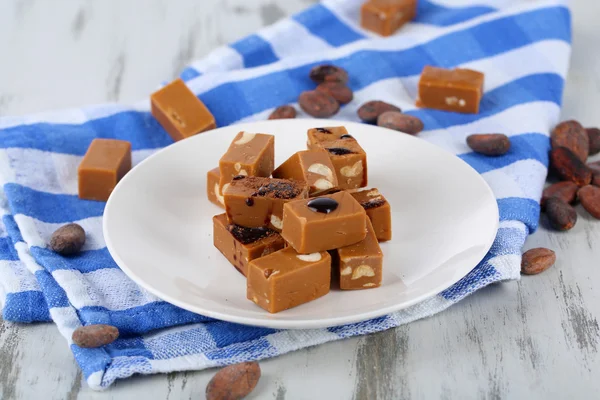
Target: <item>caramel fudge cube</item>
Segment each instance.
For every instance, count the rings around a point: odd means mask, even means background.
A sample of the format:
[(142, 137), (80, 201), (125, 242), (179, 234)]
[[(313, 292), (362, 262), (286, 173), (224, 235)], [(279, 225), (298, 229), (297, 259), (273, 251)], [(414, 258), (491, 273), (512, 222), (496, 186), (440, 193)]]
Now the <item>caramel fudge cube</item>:
[(304, 199), (308, 197), (308, 187), (306, 182), (269, 178), (237, 176), (224, 191), (224, 200), (229, 223), (252, 228), (267, 227), (279, 231), (283, 228), (283, 210), (284, 204), (292, 200)]
[(178, 141), (205, 131), (216, 128), (215, 118), (201, 100), (197, 98), (181, 79), (177, 79), (151, 95), (151, 113), (175, 141)]
[[(307, 145), (310, 150), (321, 149), (326, 150), (335, 169), (338, 182), (338, 188), (343, 189), (353, 189), (366, 186), (368, 182), (367, 163), (366, 153), (354, 138), (347, 133), (346, 129), (342, 127), (336, 128), (316, 128), (308, 130), (308, 140)], [(325, 129), (332, 133), (326, 133), (319, 131)]]
[(364, 240), (358, 243), (335, 250), (335, 258), (334, 273), (339, 273), (339, 279), (340, 289), (345, 290), (365, 289), (379, 287), (382, 281), (382, 276), (383, 254), (378, 243), (373, 226), (367, 217), (367, 234)]
[(376, 188), (358, 191), (351, 191), (349, 192), (361, 205), (365, 210), (373, 226), (377, 239), (381, 242), (391, 240), (392, 236), (392, 231), (391, 208), (390, 204)]
[(462, 113), (478, 113), (481, 99), (483, 95), (484, 74), (477, 71), (466, 69), (447, 69), (430, 66), (425, 66), (419, 79), (417, 106), (422, 107)]
[(267, 255), (284, 248), (285, 243), (281, 236), (276, 232), (266, 228), (247, 228), (236, 225), (228, 224), (225, 213), (213, 217), (213, 239), (214, 245), (237, 270), (246, 276), (249, 262), (253, 260)]
[(298, 253), (311, 253), (335, 249), (353, 244), (363, 240), (366, 235), (366, 213), (363, 207), (347, 192), (339, 192), (334, 194), (306, 200), (299, 200), (285, 203), (283, 213), (283, 225), (282, 236)]
[(365, 29), (369, 30), (383, 36), (390, 36), (406, 23), (415, 18), (417, 9), (417, 0), (369, 0), (364, 3), (361, 8), (361, 26)]
[(300, 254), (290, 247), (251, 261), (248, 268), (247, 283), (247, 298), (272, 314), (309, 302), (323, 296), (329, 292), (331, 276), (331, 256), (326, 252), (317, 252), (310, 254)]
[(274, 167), (274, 136), (265, 134), (245, 132), (239, 132), (234, 139), (226, 152), (220, 160), (219, 167), (221, 176), (220, 183), (221, 193), (223, 193), (225, 185), (229, 183), (235, 176), (248, 176), (269, 177), (273, 171)]
[(207, 172), (207, 185), (206, 187), (208, 200), (214, 204), (225, 209), (223, 196), (220, 193), (220, 171), (218, 167), (215, 168)]
[(131, 168), (132, 163), (131, 158), (131, 144), (126, 141), (111, 139), (94, 139), (90, 145), (78, 168), (78, 188), (79, 198), (88, 200), (107, 201), (114, 188), (120, 180)]
[(337, 187), (338, 183), (334, 167), (326, 151), (318, 150), (301, 151), (294, 154), (273, 172), (273, 177), (278, 178), (289, 179), (308, 182), (309, 190), (309, 195), (313, 195), (325, 192)]

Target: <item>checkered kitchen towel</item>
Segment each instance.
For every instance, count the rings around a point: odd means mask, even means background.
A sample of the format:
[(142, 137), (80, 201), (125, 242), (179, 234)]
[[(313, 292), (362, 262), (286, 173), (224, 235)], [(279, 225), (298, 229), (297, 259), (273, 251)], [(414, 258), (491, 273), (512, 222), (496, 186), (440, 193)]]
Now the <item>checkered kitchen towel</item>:
[[(101, 226), (104, 204), (77, 199), (76, 168), (93, 137), (128, 139), (132, 144), (135, 163), (173, 142), (149, 113), (147, 101), (131, 107), (112, 104), (38, 115), (0, 119), (0, 208), (3, 214), (0, 230), (0, 290), (5, 320), (25, 322), (53, 320), (65, 336), (91, 388), (99, 389), (135, 373), (151, 373), (203, 368), (268, 357), (345, 337), (380, 331), (437, 313), (489, 283), (519, 278), (520, 251), (527, 235), (537, 228), (540, 197), (547, 169), (550, 128), (557, 122), (570, 51), (570, 13), (561, 0), (526, 1), (502, 0), (419, 0), (418, 18), (390, 38), (383, 39), (361, 29), (357, 23), (360, 0), (329, 0), (215, 52), (185, 69), (181, 76), (214, 113), (219, 126), (265, 118), (275, 106), (295, 102), (301, 92), (315, 86), (307, 77), (311, 66), (329, 61), (348, 69), (355, 98), (336, 118), (357, 120), (356, 109), (365, 101), (381, 98), (424, 120), (426, 130), (419, 136), (452, 152), (478, 170), (494, 190), (499, 205), (501, 222), (496, 242), (481, 264), (454, 286), (415, 307), (373, 320), (335, 328), (292, 332), (243, 326), (202, 317), (167, 304), (135, 285), (119, 270), (105, 247)], [(425, 64), (469, 67), (486, 73), (485, 91), (479, 115), (466, 115), (414, 108), (418, 75)], [(66, 258), (50, 252), (45, 245), (52, 231), (62, 224), (77, 221), (90, 235), (82, 255)], [(106, 323), (119, 327), (123, 338), (101, 349), (81, 349), (70, 343), (71, 332), (81, 324)], [(488, 158), (472, 153), (465, 144), (465, 136), (474, 132), (502, 132), (511, 136), (512, 150), (502, 157)]]

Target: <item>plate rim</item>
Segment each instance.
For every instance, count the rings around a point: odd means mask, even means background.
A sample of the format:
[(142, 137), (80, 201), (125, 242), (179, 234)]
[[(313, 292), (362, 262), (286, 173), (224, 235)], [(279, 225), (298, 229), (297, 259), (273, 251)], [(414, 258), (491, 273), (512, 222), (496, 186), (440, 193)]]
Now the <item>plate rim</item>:
[[(106, 216), (112, 211), (111, 205), (114, 201), (114, 195), (132, 176), (130, 172), (149, 162), (163, 153), (184, 145), (190, 140), (201, 140), (202, 133), (179, 141), (169, 145), (157, 151), (143, 160), (130, 170), (117, 184), (106, 202), (102, 218), (102, 229), (105, 243), (109, 253), (117, 265), (132, 281), (160, 299), (187, 311), (218, 320), (251, 326), (278, 329), (321, 329), (357, 323), (384, 316), (407, 308), (434, 297), (455, 284), (469, 274), (487, 255), (497, 235), (500, 223), (498, 203), (492, 189), (482, 176), (470, 165), (452, 153), (441, 147), (409, 134), (398, 132), (398, 134), (407, 135), (406, 139), (418, 141), (427, 146), (446, 153), (465, 165), (474, 174), (494, 201), (495, 226), (483, 249), (478, 261), (466, 272), (423, 294), (405, 302), (384, 307), (352, 316), (335, 317), (324, 319), (305, 319), (283, 320), (276, 318), (277, 314), (265, 314), (272, 319), (257, 320), (252, 317), (237, 316), (205, 309), (188, 304), (162, 292), (151, 285), (146, 283), (144, 279), (130, 269), (118, 254), (108, 233), (108, 225)], [(314, 122), (315, 126), (362, 125), (366, 124), (358, 122), (329, 119), (301, 119), (305, 123)], [(211, 130), (210, 134), (215, 134), (221, 130), (231, 129), (240, 126), (259, 124), (280, 124), (282, 120), (256, 121), (242, 122)], [(373, 125), (368, 125), (372, 128), (391, 130)], [(299, 119), (290, 119), (290, 124)]]

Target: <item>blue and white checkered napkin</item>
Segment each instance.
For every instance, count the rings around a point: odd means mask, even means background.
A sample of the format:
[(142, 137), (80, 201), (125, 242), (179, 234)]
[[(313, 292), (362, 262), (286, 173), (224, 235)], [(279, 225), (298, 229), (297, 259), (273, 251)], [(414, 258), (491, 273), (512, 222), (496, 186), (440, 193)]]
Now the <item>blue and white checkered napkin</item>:
[[(148, 112), (148, 101), (129, 107), (112, 104), (40, 115), (0, 119), (0, 164), (2, 224), (0, 228), (0, 290), (5, 320), (24, 322), (53, 320), (68, 342), (91, 388), (107, 388), (115, 379), (132, 375), (202, 368), (279, 355), (292, 350), (350, 336), (379, 331), (436, 313), (492, 282), (519, 278), (520, 251), (528, 234), (537, 228), (540, 198), (548, 163), (549, 129), (557, 122), (570, 51), (570, 13), (562, 1), (473, 0), (476, 5), (448, 0), (420, 0), (417, 19), (386, 40), (362, 30), (357, 23), (360, 0), (336, 0), (323, 3), (213, 53), (184, 70), (182, 76), (214, 114), (219, 126), (265, 118), (275, 106), (295, 102), (301, 92), (315, 86), (307, 77), (311, 66), (329, 61), (348, 69), (356, 98), (335, 117), (357, 121), (356, 110), (363, 102), (375, 99), (387, 101), (424, 120), (426, 130), (419, 136), (456, 154), (480, 172), (492, 188), (498, 200), (501, 222), (496, 242), (481, 264), (453, 287), (409, 309), (380, 318), (348, 326), (306, 331), (296, 336), (284, 331), (243, 326), (202, 317), (167, 304), (135, 285), (119, 270), (105, 247), (101, 226), (104, 203), (78, 200), (76, 168), (93, 137), (126, 139), (132, 143), (134, 164), (173, 141)], [(419, 71), (427, 64), (449, 67), (469, 67), (486, 73), (485, 91), (479, 115), (466, 115), (414, 108)], [(61, 224), (76, 221), (89, 233), (83, 254), (65, 259), (45, 248), (50, 235)], [(70, 343), (71, 332), (81, 324), (106, 323), (119, 327), (123, 337), (101, 349), (81, 349)], [(466, 135), (476, 132), (502, 132), (511, 136), (512, 150), (502, 157), (488, 158), (472, 153), (465, 143)]]

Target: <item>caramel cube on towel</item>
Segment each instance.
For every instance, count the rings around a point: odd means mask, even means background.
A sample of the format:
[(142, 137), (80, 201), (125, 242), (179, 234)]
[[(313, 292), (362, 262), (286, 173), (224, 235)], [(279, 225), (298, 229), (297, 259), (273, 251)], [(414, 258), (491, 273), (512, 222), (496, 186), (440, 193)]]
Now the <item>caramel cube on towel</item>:
[(361, 8), (361, 26), (365, 29), (369, 30), (383, 36), (390, 36), (406, 23), (415, 18), (417, 9), (417, 0), (369, 0), (364, 3)]
[(365, 210), (373, 226), (376, 237), (381, 242), (391, 240), (392, 236), (392, 230), (391, 207), (389, 203), (375, 187), (371, 189), (358, 191), (351, 191), (349, 192), (359, 203)]
[(291, 246), (268, 255), (251, 261), (248, 268), (247, 283), (247, 298), (270, 313), (276, 313), (308, 302), (323, 296), (329, 292), (331, 279), (331, 256), (326, 252), (317, 252), (310, 254), (298, 254)]
[(326, 151), (320, 149), (316, 150), (300, 151), (294, 154), (273, 172), (273, 177), (278, 178), (289, 179), (308, 182), (310, 196), (329, 191), (337, 187), (338, 183), (334, 167)]
[(453, 69), (447, 69), (430, 66), (425, 66), (421, 75), (418, 87), (418, 92), (417, 107), (430, 108), (461, 113), (478, 113), (481, 99), (483, 95), (484, 74), (475, 70), (457, 68)]
[(277, 232), (266, 228), (247, 228), (235, 225), (228, 224), (225, 213), (213, 217), (213, 239), (214, 245), (237, 270), (246, 276), (249, 262), (255, 259), (268, 255), (285, 247), (285, 242)]
[(220, 172), (219, 167), (215, 167), (217, 168), (212, 169), (207, 172), (207, 182), (206, 186), (207, 196), (208, 200), (214, 204), (225, 209), (223, 196), (220, 193)]
[(168, 133), (175, 142), (208, 130), (214, 129), (216, 126), (215, 118), (200, 99), (199, 100), (181, 79), (177, 79), (151, 95), (151, 113)]
[(131, 156), (131, 145), (129, 142), (115, 139), (94, 139), (90, 145), (78, 168), (78, 188), (79, 198), (88, 200), (107, 201), (114, 188), (120, 180), (131, 168), (132, 163)]

